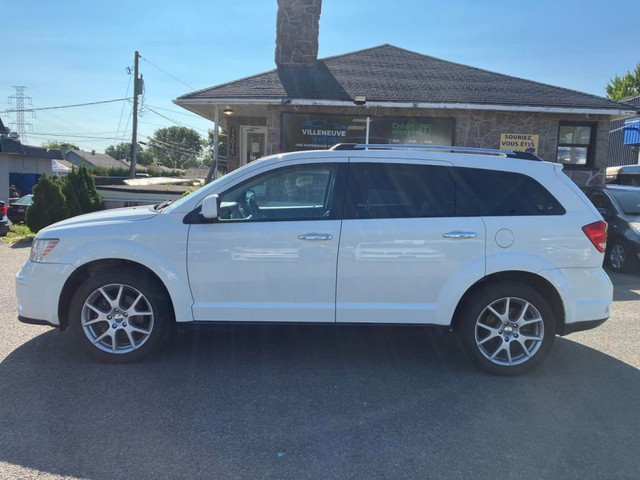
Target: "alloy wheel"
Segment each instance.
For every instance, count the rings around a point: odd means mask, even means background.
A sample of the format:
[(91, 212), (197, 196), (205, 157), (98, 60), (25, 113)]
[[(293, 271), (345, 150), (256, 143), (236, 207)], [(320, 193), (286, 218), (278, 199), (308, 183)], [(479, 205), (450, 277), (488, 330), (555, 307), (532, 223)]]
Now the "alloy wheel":
[(506, 297), (494, 301), (483, 309), (475, 322), (475, 344), (483, 356), (496, 365), (507, 366), (512, 366), (525, 363), (535, 355), (542, 345), (544, 337), (544, 321), (538, 309), (528, 301), (513, 297)]
[(139, 348), (149, 339), (154, 327), (154, 312), (148, 299), (138, 290), (128, 285), (115, 283), (100, 287), (88, 296), (82, 307), (81, 320), (81, 325), (86, 336), (95, 347), (112, 354), (123, 354), (131, 352)]

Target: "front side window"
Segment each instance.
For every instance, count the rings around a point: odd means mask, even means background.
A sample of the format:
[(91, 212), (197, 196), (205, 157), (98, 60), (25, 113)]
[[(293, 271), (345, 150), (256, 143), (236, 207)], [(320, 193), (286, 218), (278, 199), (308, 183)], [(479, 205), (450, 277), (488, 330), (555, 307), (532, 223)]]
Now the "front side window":
[(223, 193), (220, 198), (219, 221), (254, 221), (319, 219), (333, 217), (333, 194), (338, 167), (337, 165), (305, 165), (301, 166), (287, 167), (261, 174)]
[(594, 123), (575, 123), (561, 122), (559, 128), (557, 158), (557, 162), (572, 165), (589, 165), (593, 163), (594, 137)]
[(399, 164), (355, 163), (350, 165), (345, 210), (345, 219), (399, 218), (455, 216), (455, 202), (456, 190), (452, 179), (446, 167), (425, 165)]

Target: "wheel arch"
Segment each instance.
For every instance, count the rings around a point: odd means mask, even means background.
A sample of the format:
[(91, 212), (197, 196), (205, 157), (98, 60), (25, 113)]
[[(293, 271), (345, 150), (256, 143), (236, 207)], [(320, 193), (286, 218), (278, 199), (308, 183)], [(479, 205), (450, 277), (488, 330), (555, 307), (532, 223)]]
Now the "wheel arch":
[(175, 307), (172, 298), (166, 286), (160, 277), (148, 267), (140, 263), (125, 259), (109, 258), (91, 261), (79, 267), (69, 276), (64, 285), (61, 292), (58, 304), (58, 311), (59, 327), (62, 332), (69, 326), (69, 308), (74, 294), (79, 286), (91, 275), (100, 272), (112, 271), (118, 269), (125, 269), (134, 271), (138, 276), (145, 276), (150, 279), (162, 289), (162, 293), (170, 303), (173, 322), (176, 318)]
[(454, 312), (451, 323), (451, 327), (454, 331), (459, 324), (466, 299), (481, 287), (490, 283), (506, 282), (509, 283), (519, 283), (527, 285), (537, 290), (549, 303), (555, 318), (556, 334), (562, 331), (565, 321), (565, 308), (561, 297), (557, 289), (548, 280), (541, 276), (533, 273), (521, 271), (503, 271), (491, 274), (484, 277), (471, 286), (464, 294), (459, 301)]

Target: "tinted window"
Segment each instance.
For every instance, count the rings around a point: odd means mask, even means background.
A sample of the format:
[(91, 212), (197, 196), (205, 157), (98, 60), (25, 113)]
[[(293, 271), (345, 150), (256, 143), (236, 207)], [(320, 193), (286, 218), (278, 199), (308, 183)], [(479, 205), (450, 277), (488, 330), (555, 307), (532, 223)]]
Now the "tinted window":
[(398, 218), (455, 216), (455, 186), (447, 168), (438, 166), (397, 164), (375, 164), (355, 163), (350, 165), (347, 192), (347, 202), (345, 208), (345, 218), (357, 219), (374, 218)]
[(534, 179), (526, 175), (518, 173), (469, 168), (455, 168), (455, 172), (458, 189), (458, 214), (465, 216), (479, 215), (484, 216), (539, 215), (563, 215), (565, 211), (558, 201), (539, 183)]
[(640, 192), (631, 191), (623, 190), (618, 191), (616, 190), (610, 190), (611, 193), (616, 199), (620, 204), (624, 213), (631, 215), (640, 215)]
[(333, 191), (338, 165), (306, 165), (278, 169), (257, 176), (229, 190), (221, 195), (219, 221), (296, 220), (323, 218), (330, 218), (333, 204)]

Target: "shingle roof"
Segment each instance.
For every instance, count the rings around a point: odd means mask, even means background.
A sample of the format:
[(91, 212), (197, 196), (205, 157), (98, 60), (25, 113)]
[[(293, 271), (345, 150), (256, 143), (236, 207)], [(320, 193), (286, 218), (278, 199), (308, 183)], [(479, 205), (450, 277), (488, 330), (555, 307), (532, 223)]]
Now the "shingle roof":
[(58, 149), (50, 149), (22, 144), (19, 140), (8, 138), (0, 138), (0, 152), (9, 153), (37, 158), (62, 159), (61, 151)]
[(187, 94), (178, 98), (176, 102), (194, 99), (262, 99), (266, 100), (295, 99), (352, 101), (356, 95), (365, 95), (368, 102), (402, 102), (523, 106), (608, 109), (614, 110), (629, 109), (626, 105), (594, 95), (523, 79), (451, 62), (410, 51), (386, 44), (381, 46), (333, 57), (318, 60), (317, 68), (286, 67)]
[(71, 150), (64, 153), (65, 160), (66, 160), (73, 164), (78, 165), (85, 163), (90, 166), (105, 168), (129, 168), (127, 163), (116, 159), (104, 153), (96, 153), (79, 150)]

